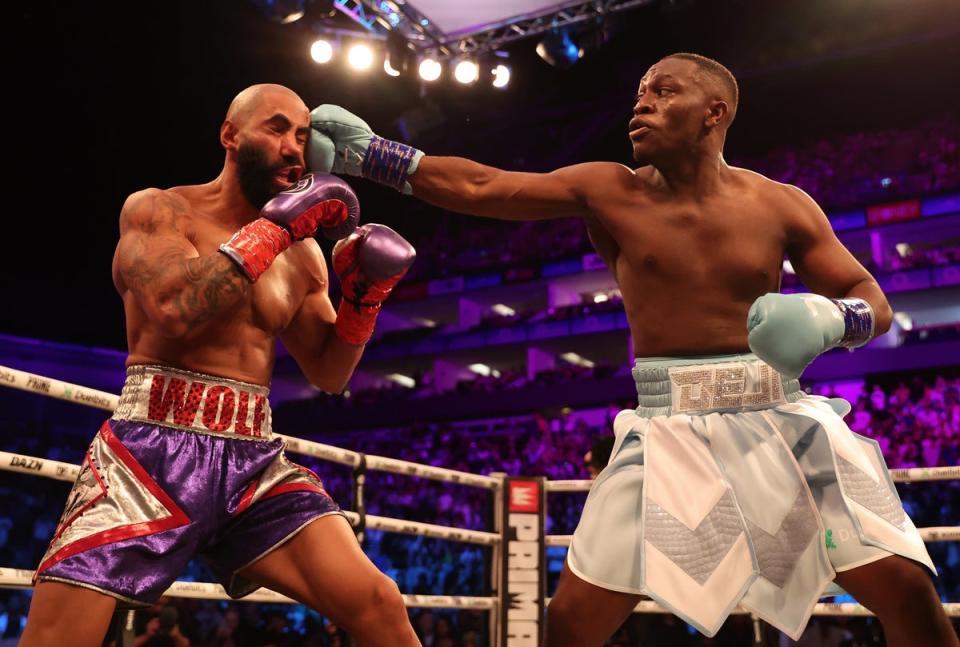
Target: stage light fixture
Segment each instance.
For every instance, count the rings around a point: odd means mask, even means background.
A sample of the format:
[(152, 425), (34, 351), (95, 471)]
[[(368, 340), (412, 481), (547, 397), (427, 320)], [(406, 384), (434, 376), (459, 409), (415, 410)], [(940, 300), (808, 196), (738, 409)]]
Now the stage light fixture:
[(419, 74), (422, 79), (429, 82), (435, 81), (440, 77), (442, 70), (442, 66), (436, 59), (431, 56), (423, 59), (419, 65)]
[(362, 71), (369, 69), (373, 62), (373, 51), (370, 46), (364, 43), (356, 43), (349, 48), (347, 56), (349, 65), (355, 70)]
[(329, 40), (323, 39), (317, 39), (311, 46), (311, 50), (310, 51), (312, 59), (319, 64), (326, 64), (333, 58), (333, 47)]
[(392, 29), (387, 35), (386, 42), (386, 52), (384, 65), (384, 69), (390, 76), (397, 76), (408, 71), (411, 58), (413, 54), (407, 41), (402, 34)]
[(537, 54), (545, 61), (552, 66), (565, 69), (570, 67), (584, 56), (584, 49), (573, 42), (567, 29), (552, 31), (543, 36), (536, 48)]
[(454, 70), (455, 79), (462, 84), (470, 84), (476, 82), (479, 77), (479, 66), (475, 61), (468, 59), (463, 59), (456, 63)]
[(386, 57), (383, 64), (383, 68), (386, 74), (392, 77), (396, 77), (400, 75), (400, 70), (394, 69), (391, 65), (390, 57)]
[(493, 77), (492, 85), (497, 88), (505, 88), (509, 84), (511, 76), (511, 68), (505, 64), (501, 63), (495, 66), (492, 71)]

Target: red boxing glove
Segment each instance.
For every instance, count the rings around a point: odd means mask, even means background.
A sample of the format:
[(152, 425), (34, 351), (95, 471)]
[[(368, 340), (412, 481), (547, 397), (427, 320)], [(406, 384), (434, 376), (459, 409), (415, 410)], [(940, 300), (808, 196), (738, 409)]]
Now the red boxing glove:
[(411, 244), (389, 227), (378, 224), (367, 224), (357, 229), (351, 236), (338, 242), (333, 251), (333, 267), (341, 282), (343, 297), (339, 308), (335, 325), (335, 334), (346, 342), (355, 345), (363, 345), (370, 339), (382, 303), (414, 262), (416, 254)]
[(293, 187), (278, 194), (262, 208), (261, 217), (238, 230), (230, 240), (220, 246), (219, 250), (234, 260), (251, 282), (255, 282), (280, 254), (296, 240), (312, 237), (319, 227), (328, 238), (339, 239), (349, 235), (354, 230), (359, 219), (359, 204), (354, 193), (344, 181), (334, 176), (307, 174)]
[(225, 243), (220, 245), (219, 250), (236, 263), (251, 282), (255, 282), (268, 268), (279, 254), (288, 248), (294, 242), (288, 230), (262, 217), (243, 226)]

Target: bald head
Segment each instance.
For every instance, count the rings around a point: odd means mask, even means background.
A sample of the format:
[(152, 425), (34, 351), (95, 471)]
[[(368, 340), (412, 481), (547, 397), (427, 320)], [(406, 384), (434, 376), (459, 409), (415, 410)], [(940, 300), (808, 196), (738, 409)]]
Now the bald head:
[(244, 89), (234, 98), (229, 107), (225, 119), (239, 128), (245, 125), (252, 115), (256, 114), (275, 105), (282, 104), (296, 108), (300, 108), (304, 111), (309, 112), (306, 106), (297, 94), (285, 86), (274, 84), (257, 84)]
[(250, 204), (259, 208), (280, 191), (288, 188), (301, 177), (305, 168), (304, 152), (310, 136), (310, 111), (297, 94), (284, 86), (272, 84), (259, 84), (244, 89), (232, 100), (220, 130), (220, 141), (226, 152), (224, 172), (237, 177), (241, 189)]

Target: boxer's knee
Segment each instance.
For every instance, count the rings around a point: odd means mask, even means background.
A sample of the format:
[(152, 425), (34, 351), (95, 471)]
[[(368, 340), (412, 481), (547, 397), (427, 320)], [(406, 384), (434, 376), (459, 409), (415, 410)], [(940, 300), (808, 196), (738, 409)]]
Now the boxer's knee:
[(854, 569), (838, 578), (839, 583), (881, 619), (895, 619), (902, 616), (913, 617), (922, 616), (925, 608), (939, 604), (939, 598), (928, 574), (921, 566), (907, 559), (897, 556), (893, 556), (863, 567)]
[(925, 609), (940, 603), (937, 593), (929, 576), (920, 566), (906, 560), (899, 560), (897, 566), (888, 570), (887, 579), (882, 587), (877, 587), (885, 592), (884, 609), (878, 613), (923, 617)]
[(570, 596), (558, 596), (551, 601), (547, 609), (547, 631), (548, 645), (555, 646), (580, 644), (582, 629), (584, 625), (583, 619), (578, 616), (577, 608), (578, 606)]
[(408, 623), (405, 604), (397, 584), (387, 576), (378, 574), (364, 587), (358, 595), (354, 596), (352, 608), (339, 623), (349, 631), (353, 632), (362, 631), (364, 627), (372, 624), (385, 625), (399, 622)]

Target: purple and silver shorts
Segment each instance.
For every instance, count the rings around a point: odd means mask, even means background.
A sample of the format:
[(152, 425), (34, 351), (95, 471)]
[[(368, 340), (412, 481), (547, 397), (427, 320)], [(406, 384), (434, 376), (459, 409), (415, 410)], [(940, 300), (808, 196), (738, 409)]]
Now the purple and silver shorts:
[(259, 587), (237, 573), (289, 540), (314, 519), (341, 512), (313, 471), (286, 460), (282, 440), (273, 438), (266, 387), (159, 366), (131, 366), (128, 370), (119, 405), (112, 418), (104, 423), (87, 452), (52, 541), (37, 570), (35, 580), (64, 582), (90, 588), (131, 603), (152, 603), (177, 579), (193, 556), (203, 557), (231, 597), (242, 597)]

